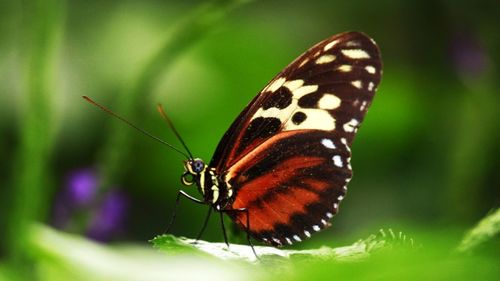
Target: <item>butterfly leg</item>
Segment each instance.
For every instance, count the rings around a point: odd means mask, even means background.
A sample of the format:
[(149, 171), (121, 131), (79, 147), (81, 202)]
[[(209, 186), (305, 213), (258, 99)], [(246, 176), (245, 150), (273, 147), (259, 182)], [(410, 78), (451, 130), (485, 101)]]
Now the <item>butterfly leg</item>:
[(242, 212), (246, 214), (246, 226), (247, 224), (246, 231), (247, 241), (251, 248), (253, 252), (257, 259), (259, 259), (259, 258), (255, 250), (253, 243), (251, 242), (250, 231), (250, 221), (248, 209), (244, 208), (240, 208), (238, 209), (233, 209), (221, 210), (221, 215), (223, 211), (224, 212), (229, 214), (230, 213), (235, 213)]
[(220, 212), (220, 217), (221, 223), (223, 234), (224, 240), (228, 248), (229, 248), (229, 244), (226, 231), (224, 223), (223, 212)]
[(180, 201), (181, 195), (185, 197), (193, 202), (200, 204), (205, 204), (205, 202), (196, 198), (191, 196), (182, 190), (179, 190), (179, 191), (176, 198), (174, 209), (170, 222), (165, 232), (163, 233), (169, 233), (170, 230), (175, 220), (177, 212), (177, 209)]
[(196, 242), (200, 239), (202, 235), (205, 230), (212, 212), (212, 207), (209, 207), (209, 209), (203, 224), (203, 226), (201, 230), (196, 238), (195, 242)]

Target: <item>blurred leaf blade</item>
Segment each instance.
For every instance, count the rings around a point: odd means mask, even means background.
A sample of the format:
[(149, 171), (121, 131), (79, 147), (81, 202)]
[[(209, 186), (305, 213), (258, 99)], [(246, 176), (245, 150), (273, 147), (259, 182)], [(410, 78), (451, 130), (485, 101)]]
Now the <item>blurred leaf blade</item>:
[[(41, 273), (45, 272), (50, 276), (40, 276), (45, 280), (54, 280), (45, 278), (56, 276), (70, 280), (120, 280), (124, 281), (147, 280), (151, 281), (160, 280), (252, 280), (252, 276), (257, 276), (249, 272), (240, 276), (246, 269), (236, 264), (227, 265), (204, 257), (191, 255), (184, 255), (169, 257), (152, 249), (136, 245), (119, 245), (112, 247), (96, 243), (77, 236), (63, 233), (42, 225), (37, 225), (32, 228), (29, 245), (33, 256), (40, 260)], [(56, 271), (47, 272), (51, 268)]]
[(63, 27), (65, 1), (60, 0), (36, 1), (27, 5), (23, 13), (25, 23), (22, 31), (23, 49), (22, 48), (25, 77), (24, 95), (19, 132), (20, 143), (17, 149), (11, 181), (13, 189), (11, 198), (6, 238), (3, 242), (12, 261), (17, 262), (19, 267), (29, 266), (29, 259), (26, 254), (26, 243), (29, 226), (32, 222), (46, 218), (48, 206), (47, 185), (51, 171), (50, 164), (55, 132), (55, 111), (54, 107), (56, 87), (54, 83), (60, 39)]
[(489, 214), (479, 221), (477, 225), (467, 232), (457, 249), (458, 252), (471, 252), (482, 245), (482, 244), (486, 243), (496, 236), (498, 236), (500, 232), (500, 208), (495, 209), (497, 210), (492, 210), (490, 214)]

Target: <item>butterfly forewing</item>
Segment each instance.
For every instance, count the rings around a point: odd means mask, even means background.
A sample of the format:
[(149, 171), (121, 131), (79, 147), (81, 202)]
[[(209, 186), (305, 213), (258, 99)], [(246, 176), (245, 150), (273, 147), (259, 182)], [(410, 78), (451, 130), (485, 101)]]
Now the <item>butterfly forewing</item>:
[[(339, 203), (345, 195), (346, 185), (351, 177), (350, 156), (350, 146), (372, 100), (381, 77), (381, 60), (378, 48), (372, 39), (361, 33), (349, 32), (334, 36), (319, 43), (304, 53), (275, 77), (245, 109), (227, 131), (217, 149), (211, 163), (233, 194), (225, 209), (247, 209), (247, 213), (232, 213), (233, 219), (244, 229), (248, 230), (255, 238), (275, 245), (290, 244), (308, 237), (328, 225), (328, 220), (337, 212)], [(245, 222), (248, 212), (250, 225)]]

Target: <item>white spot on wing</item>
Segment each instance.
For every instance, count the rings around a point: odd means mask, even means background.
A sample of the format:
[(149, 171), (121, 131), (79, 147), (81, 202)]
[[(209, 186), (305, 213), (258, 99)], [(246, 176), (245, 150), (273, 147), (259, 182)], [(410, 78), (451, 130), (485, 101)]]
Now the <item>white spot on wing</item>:
[(372, 65), (367, 65), (365, 68), (366, 71), (371, 74), (375, 74), (376, 72), (376, 71), (375, 67), (371, 66)]
[(322, 219), (321, 218), (321, 223), (326, 226), (327, 224), (326, 220)]
[(333, 206), (334, 209), (337, 209), (338, 208), (338, 204), (336, 203), (334, 203)]
[(367, 101), (363, 101), (360, 107), (360, 110), (363, 111), (365, 110), (367, 103)]
[(324, 55), (320, 57), (315, 61), (317, 65), (318, 64), (324, 64), (329, 63), (335, 60), (336, 57), (334, 55), (330, 55), (326, 54), (328, 55)]
[(350, 65), (342, 65), (337, 68), (337, 69), (342, 72), (350, 72), (352, 70), (352, 66)]
[(326, 139), (322, 139), (321, 143), (323, 143), (321, 144), (327, 148), (331, 149), (335, 149), (336, 147), (332, 140), (328, 139), (324, 138)]
[(313, 230), (317, 232), (321, 230), (321, 229), (318, 225), (314, 225), (312, 226)]
[(368, 91), (372, 91), (374, 88), (374, 83), (373, 82), (369, 82), (368, 88), (367, 86)]
[(306, 64), (309, 60), (309, 58), (305, 58), (299, 65), (299, 68)]
[(360, 89), (362, 88), (362, 81), (360, 80), (354, 80), (356, 81), (352, 81), (351, 84), (352, 85), (357, 88)]
[(347, 145), (347, 140), (345, 138), (341, 138), (341, 144), (342, 142), (345, 146), (347, 151), (351, 152), (351, 150), (348, 144)]
[(337, 199), (340, 201), (341, 201), (345, 198), (343, 196), (339, 196)]
[(277, 108), (273, 107), (270, 108), (265, 110), (261, 108), (259, 108), (257, 112), (254, 114), (253, 119), (260, 117), (267, 118), (280, 118), (278, 119), (282, 120), (282, 113), (286, 113), (285, 110), (281, 110)]
[(282, 244), (280, 240), (276, 238), (272, 238), (272, 240), (278, 244), (282, 245), (280, 244)]
[(327, 51), (336, 45), (339, 41), (340, 40), (335, 40), (331, 42), (326, 45), (325, 44), (324, 51)]
[(295, 91), (296, 89), (300, 87), (304, 84), (304, 80), (298, 79), (297, 80), (293, 80), (284, 82), (283, 85), (284, 86), (288, 88), (291, 92)]
[(340, 51), (342, 52), (342, 54), (352, 59), (366, 59), (370, 58), (370, 55), (365, 51), (361, 49), (344, 49)]
[(293, 239), (299, 242), (302, 241), (299, 236), (295, 235), (294, 234)]
[(298, 99), (307, 94), (315, 92), (318, 89), (318, 85), (308, 85), (306, 86), (302, 86), (293, 90), (291, 90), (294, 97), (294, 99)]
[(355, 41), (350, 41), (346, 43), (345, 46), (351, 47), (355, 47), (360, 45), (360, 43)]
[(320, 130), (331, 131), (335, 129), (335, 120), (328, 112), (324, 110), (314, 109), (301, 109), (302, 112), (306, 114), (307, 117), (305, 121), (304, 121), (298, 125), (293, 123), (294, 122), (289, 121), (285, 124), (284, 129), (285, 131), (305, 129), (315, 129)]
[(345, 132), (353, 132), (357, 129), (357, 125), (359, 125), (359, 121), (355, 119), (351, 119), (351, 120), (343, 125), (343, 128)]
[(326, 215), (328, 218), (332, 218), (333, 216), (333, 214), (329, 212), (327, 212)]
[(264, 92), (268, 91), (273, 92), (274, 92), (278, 89), (285, 83), (286, 79), (282, 77), (278, 79), (277, 79), (274, 81), (264, 89)]
[(308, 237), (311, 237), (310, 231), (309, 233), (307, 230), (304, 230), (304, 234)]
[(289, 245), (292, 245), (293, 244), (291, 240), (289, 239), (291, 238), (286, 237), (285, 239)]
[(336, 156), (333, 156), (334, 165), (340, 168), (344, 167), (343, 166), (343, 163), (341, 157), (338, 155), (334, 155)]
[(324, 109), (331, 110), (339, 107), (341, 103), (341, 99), (336, 96), (332, 94), (326, 93), (325, 93), (318, 102), (318, 104), (319, 108)]

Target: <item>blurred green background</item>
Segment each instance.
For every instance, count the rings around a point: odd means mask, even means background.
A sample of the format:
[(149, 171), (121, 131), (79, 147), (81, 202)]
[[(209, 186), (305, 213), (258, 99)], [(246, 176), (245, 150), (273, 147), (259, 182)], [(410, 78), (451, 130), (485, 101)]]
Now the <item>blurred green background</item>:
[[(384, 75), (374, 102), (354, 143), (353, 158), (354, 177), (340, 212), (333, 221), (333, 226), (296, 247), (309, 249), (320, 245), (341, 246), (382, 228), (398, 228), (418, 240), (435, 234), (446, 244), (458, 243), (463, 233), (500, 203), (499, 119), (500, 7), (497, 1), (212, 1), (9, 1), (1, 0), (0, 5), (0, 218), (1, 254), (18, 265), (38, 262), (26, 249), (32, 223), (36, 221), (64, 231), (107, 243), (144, 243), (166, 229), (180, 185), (183, 158), (173, 151), (147, 138), (86, 103), (80, 96), (87, 95), (124, 116), (132, 122), (176, 146), (180, 146), (156, 111), (156, 103), (162, 103), (193, 153), (208, 162), (225, 130), (244, 107), (279, 71), (309, 47), (331, 35), (346, 31), (362, 31), (374, 38), (380, 46), (384, 63)], [(201, 226), (207, 208), (183, 200), (172, 233), (195, 238)], [(219, 222), (214, 217), (203, 238), (210, 241), (223, 241)], [(197, 195), (195, 188), (183, 188), (193, 195)], [(498, 242), (491, 251), (498, 257)]]

